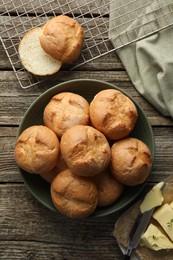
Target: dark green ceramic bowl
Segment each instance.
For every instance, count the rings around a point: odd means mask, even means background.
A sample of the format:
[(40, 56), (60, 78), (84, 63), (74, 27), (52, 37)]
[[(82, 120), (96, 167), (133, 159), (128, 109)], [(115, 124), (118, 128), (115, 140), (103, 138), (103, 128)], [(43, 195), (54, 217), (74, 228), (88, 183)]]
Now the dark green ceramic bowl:
[[(116, 89), (122, 91), (126, 95), (132, 99), (136, 106), (139, 114), (137, 122), (131, 136), (135, 137), (141, 140), (148, 145), (149, 148), (154, 159), (154, 138), (151, 126), (141, 107), (125, 92), (121, 90), (117, 87), (111, 84), (101, 81), (97, 80), (83, 79), (73, 80), (62, 83), (53, 87), (45, 92), (37, 98), (27, 111), (22, 120), (19, 127), (18, 136), (22, 133), (21, 132), (30, 126), (34, 125), (43, 124), (43, 112), (45, 107), (52, 97), (56, 94), (62, 92), (72, 92), (81, 95), (85, 98), (90, 102), (93, 98), (95, 94), (102, 90), (110, 88)], [(30, 174), (19, 168), (21, 174), (27, 187), (32, 194), (38, 201), (51, 210), (56, 211), (56, 210), (51, 200), (50, 193), (50, 185), (43, 180), (39, 175)], [(135, 200), (139, 194), (140, 194), (146, 183), (142, 183), (144, 184), (133, 187), (126, 188), (122, 196), (114, 203), (109, 206), (97, 208), (92, 216), (97, 217), (105, 216), (109, 214), (113, 213), (125, 207)]]

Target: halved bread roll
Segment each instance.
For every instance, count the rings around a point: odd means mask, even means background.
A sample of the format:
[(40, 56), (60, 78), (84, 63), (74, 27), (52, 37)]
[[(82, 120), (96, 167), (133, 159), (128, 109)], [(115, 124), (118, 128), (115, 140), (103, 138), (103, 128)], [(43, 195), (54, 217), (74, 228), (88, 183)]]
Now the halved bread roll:
[(62, 62), (53, 58), (44, 51), (40, 44), (40, 42), (39, 38), (42, 33), (42, 29), (41, 27), (37, 27), (28, 31), (24, 36), (19, 45), (19, 54), (21, 61), (22, 64), (25, 68), (27, 70), (35, 75), (43, 76), (50, 75), (54, 74), (54, 73), (58, 72), (62, 65)]

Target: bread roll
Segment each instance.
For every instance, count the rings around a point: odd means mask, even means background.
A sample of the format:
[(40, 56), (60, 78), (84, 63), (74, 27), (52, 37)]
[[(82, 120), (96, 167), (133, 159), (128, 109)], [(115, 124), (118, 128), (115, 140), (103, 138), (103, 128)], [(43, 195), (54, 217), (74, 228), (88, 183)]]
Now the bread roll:
[(42, 28), (36, 28), (29, 30), (24, 36), (19, 45), (18, 49), (21, 62), (25, 69), (34, 74), (42, 76), (51, 75), (57, 72), (61, 68), (62, 64), (62, 62), (57, 60), (53, 58), (45, 52), (42, 48), (40, 44), (39, 38), (42, 32)]
[(111, 169), (113, 176), (121, 183), (125, 185), (132, 186), (134, 186), (143, 183), (147, 178), (148, 177), (151, 170), (152, 164), (152, 157), (149, 149), (147, 145), (143, 142), (142, 141), (135, 138), (126, 138), (115, 142), (111, 148)]
[(51, 184), (53, 180), (55, 177), (56, 176), (61, 172), (66, 169), (67, 169), (67, 166), (61, 155), (60, 156), (58, 160), (57, 159), (57, 164), (52, 170), (48, 172), (42, 173), (40, 175), (44, 180)]
[(72, 218), (78, 219), (87, 217), (92, 214), (97, 206), (98, 199), (98, 195), (96, 186), (92, 180), (88, 178), (86, 178), (72, 174), (72, 172), (68, 169), (67, 169), (56, 176), (53, 181), (51, 185), (51, 197), (54, 205), (57, 209), (59, 211), (64, 215), (69, 217)]
[(57, 137), (53, 131), (46, 127), (41, 125), (36, 125), (28, 128), (24, 130), (18, 138), (18, 139), (15, 146), (14, 155), (16, 161), (19, 166), (20, 167), (24, 170), (30, 173), (38, 174), (45, 173), (50, 171), (56, 166), (59, 155), (60, 150), (59, 147), (59, 141)]
[(42, 173), (40, 175), (47, 183), (51, 184), (53, 180), (58, 174), (59, 173), (57, 167), (55, 166), (51, 171)]
[(121, 92), (117, 90), (113, 89), (107, 89), (99, 92), (94, 98), (90, 104), (90, 119), (93, 126), (104, 134), (108, 138), (113, 140), (117, 140), (127, 136), (131, 133), (135, 125), (138, 115), (137, 110), (133, 102), (125, 95)]
[(51, 19), (45, 24), (43, 28), (43, 32), (40, 36), (40, 42), (42, 47), (49, 55), (63, 63), (71, 63), (75, 61), (79, 57), (83, 43), (84, 39), (84, 31), (80, 24), (75, 20), (65, 15), (61, 15)]
[(98, 191), (98, 206), (107, 206), (111, 204), (117, 200), (121, 195), (124, 190), (124, 185), (123, 185), (116, 180), (111, 174), (109, 169), (108, 168), (103, 171), (103, 172), (93, 176), (93, 179), (97, 187)]
[(102, 172), (108, 165), (110, 161), (110, 147), (107, 140), (103, 134), (94, 128), (90, 126), (77, 125), (68, 129), (63, 135), (61, 139), (60, 146), (62, 155), (69, 169), (74, 173), (83, 176), (93, 176), (98, 173)]
[(61, 137), (66, 130), (71, 127), (71, 126), (80, 124), (83, 125), (87, 125), (89, 122), (89, 105), (86, 99), (85, 99), (81, 96), (77, 94), (69, 92), (65, 92), (58, 94), (53, 97), (52, 98), (45, 108), (44, 111), (43, 120), (44, 118), (44, 124), (51, 129), (56, 133), (58, 137)]

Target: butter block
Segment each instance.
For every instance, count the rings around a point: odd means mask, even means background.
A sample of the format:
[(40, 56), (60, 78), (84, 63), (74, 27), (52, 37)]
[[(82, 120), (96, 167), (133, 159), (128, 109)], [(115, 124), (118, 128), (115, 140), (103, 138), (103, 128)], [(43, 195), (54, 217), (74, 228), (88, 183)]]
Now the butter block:
[(153, 215), (153, 218), (158, 221), (158, 222), (162, 227), (170, 239), (173, 241), (173, 209), (170, 205), (166, 203), (167, 204), (165, 204), (155, 211)]
[(173, 249), (173, 243), (158, 229), (159, 228), (152, 224), (150, 224), (145, 232), (142, 236), (140, 242), (140, 246), (145, 246), (151, 249), (156, 251), (164, 249)]
[(156, 184), (146, 195), (144, 198), (143, 202), (141, 203), (140, 208), (141, 213), (143, 213), (157, 206), (160, 206), (162, 203), (164, 199), (162, 195), (161, 187), (162, 188), (164, 184), (164, 182), (159, 182), (161, 183)]
[(170, 205), (173, 210), (173, 200), (170, 204)]

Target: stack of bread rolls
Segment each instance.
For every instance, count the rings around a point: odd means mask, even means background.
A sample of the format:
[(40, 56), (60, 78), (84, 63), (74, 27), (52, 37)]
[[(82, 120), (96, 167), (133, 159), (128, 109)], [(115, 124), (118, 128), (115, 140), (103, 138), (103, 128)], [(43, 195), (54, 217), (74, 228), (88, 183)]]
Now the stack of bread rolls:
[(64, 63), (71, 63), (78, 59), (83, 45), (84, 39), (84, 31), (81, 25), (75, 20), (65, 15), (60, 15), (55, 17), (48, 20), (43, 27), (38, 27), (30, 29), (24, 36), (21, 41), (19, 45), (19, 55), (21, 62), (25, 69), (32, 73), (32, 74), (42, 76), (51, 75), (59, 71), (59, 70)]
[(38, 174), (48, 182), (50, 183), (50, 192), (53, 204), (62, 214), (69, 217), (78, 219), (87, 217), (93, 213), (98, 206), (101, 207), (107, 206), (119, 199), (124, 191), (126, 186), (134, 186), (143, 183), (147, 178), (151, 170), (152, 164), (152, 157), (149, 149), (145, 143), (138, 139), (133, 137), (129, 137), (135, 126), (138, 117), (138, 113), (135, 105), (130, 98), (121, 92), (115, 89), (104, 89), (94, 96), (90, 104), (85, 98), (80, 95), (69, 92), (60, 93), (53, 96), (44, 109), (43, 118), (44, 125), (32, 126), (23, 131), (19, 137), (16, 143), (14, 155), (17, 163), (20, 167), (29, 173), (34, 174)]

